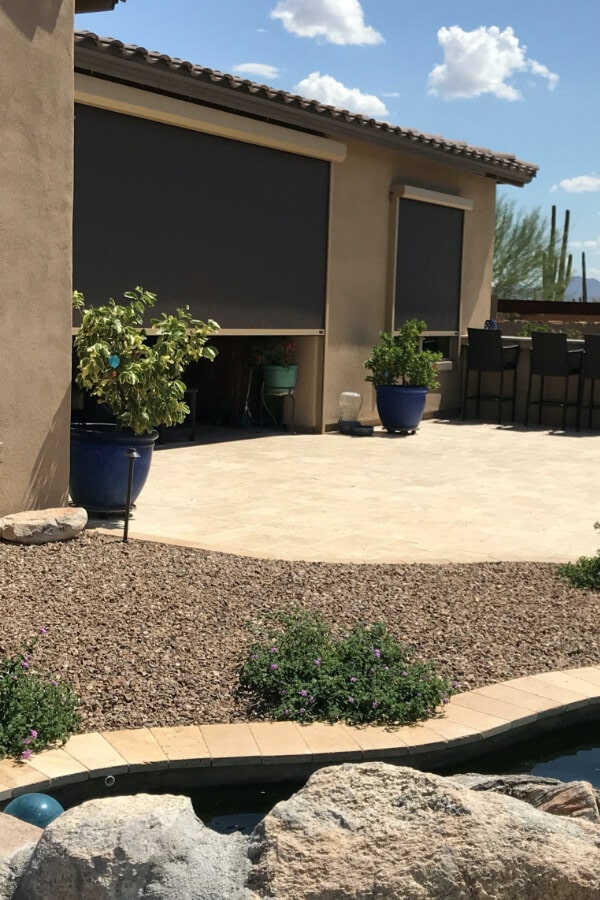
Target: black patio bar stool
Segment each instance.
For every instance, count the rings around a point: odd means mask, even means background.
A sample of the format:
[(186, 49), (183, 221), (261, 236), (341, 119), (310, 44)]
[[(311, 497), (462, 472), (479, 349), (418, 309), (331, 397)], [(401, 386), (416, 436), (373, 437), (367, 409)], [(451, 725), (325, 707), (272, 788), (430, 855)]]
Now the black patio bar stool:
[[(512, 401), (512, 420), (515, 420), (515, 411), (517, 380), (517, 367), (520, 349), (518, 344), (503, 345), (501, 331), (496, 329), (482, 329), (468, 328), (468, 344), (466, 354), (462, 415), (463, 421), (466, 417), (467, 401), (476, 400), (476, 418), (480, 416), (480, 400), (498, 402), (498, 423), (502, 424), (503, 405), (506, 400)], [(481, 393), (481, 373), (499, 373), (498, 393)], [(505, 376), (506, 372), (512, 372), (512, 392), (505, 395)], [(470, 372), (477, 372), (476, 393), (469, 393)]]
[[(578, 407), (580, 398), (579, 380), (582, 369), (584, 350), (569, 350), (566, 333), (542, 332), (532, 332), (531, 339), (530, 367), (525, 416), (525, 425), (528, 426), (530, 406), (538, 406), (538, 424), (541, 423), (542, 406), (553, 406), (563, 408), (563, 431), (566, 427), (567, 415), (569, 407)], [(562, 400), (553, 400), (545, 398), (545, 381), (547, 377), (563, 380), (563, 391)], [(570, 380), (573, 376), (577, 378), (577, 399), (569, 402), (569, 388)], [(531, 400), (533, 376), (540, 377), (539, 396), (537, 400)], [(579, 428), (579, 414), (576, 421)]]
[[(593, 412), (600, 409), (600, 403), (595, 402), (595, 393), (596, 381), (600, 379), (600, 334), (589, 334), (584, 336), (584, 352), (583, 365), (580, 380), (579, 402), (578, 409), (578, 430), (581, 423), (581, 414), (583, 410), (588, 410), (588, 428), (592, 427)], [(588, 402), (584, 403), (586, 381), (590, 381), (590, 386)]]

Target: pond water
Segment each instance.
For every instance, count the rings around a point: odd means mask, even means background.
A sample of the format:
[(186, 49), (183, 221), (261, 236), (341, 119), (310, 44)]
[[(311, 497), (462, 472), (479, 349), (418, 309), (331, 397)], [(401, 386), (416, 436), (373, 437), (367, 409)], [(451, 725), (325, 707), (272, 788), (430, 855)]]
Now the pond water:
[[(439, 770), (439, 774), (449, 775), (461, 772), (476, 772), (484, 774), (528, 774), (559, 779), (566, 782), (577, 780), (587, 780), (600, 791), (600, 723), (588, 723), (522, 743), (512, 748), (484, 756), (460, 766)], [(296, 783), (213, 789), (194, 792), (191, 797), (197, 815), (214, 830), (224, 833), (235, 831), (249, 833), (270, 809), (281, 800), (287, 799), (302, 786)]]
[[(566, 782), (576, 780), (587, 780), (600, 791), (600, 722), (573, 727), (471, 760), (461, 766), (436, 770), (443, 775), (464, 772), (476, 772), (484, 774), (528, 774), (556, 778)], [(248, 835), (259, 821), (280, 801), (285, 800), (302, 787), (303, 782), (284, 782), (284, 783), (212, 788), (202, 787), (189, 792), (195, 812), (208, 826), (221, 833), (241, 832)], [(66, 809), (91, 797), (93, 782), (83, 782), (51, 793)], [(98, 789), (94, 796), (134, 793), (139, 790), (155, 793), (169, 792), (168, 788), (161, 787), (157, 771), (157, 783), (153, 786), (134, 784), (127, 785), (126, 777), (119, 778), (114, 789)]]

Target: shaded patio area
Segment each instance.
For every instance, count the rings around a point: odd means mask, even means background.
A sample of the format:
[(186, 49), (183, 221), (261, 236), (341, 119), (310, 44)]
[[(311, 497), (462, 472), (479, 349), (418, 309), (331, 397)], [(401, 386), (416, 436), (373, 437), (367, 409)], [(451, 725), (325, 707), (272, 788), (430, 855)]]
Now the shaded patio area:
[[(247, 556), (338, 562), (471, 562), (497, 560), (565, 561), (596, 553), (600, 540), (592, 525), (600, 516), (597, 493), (600, 433), (553, 432), (538, 428), (449, 420), (425, 420), (415, 436), (388, 435), (379, 428), (370, 439), (331, 433), (320, 435), (293, 435), (249, 429), (209, 429), (195, 443), (171, 444), (156, 451), (150, 476), (130, 523), (130, 537), (146, 537)], [(89, 524), (115, 533), (122, 523), (95, 519)]]

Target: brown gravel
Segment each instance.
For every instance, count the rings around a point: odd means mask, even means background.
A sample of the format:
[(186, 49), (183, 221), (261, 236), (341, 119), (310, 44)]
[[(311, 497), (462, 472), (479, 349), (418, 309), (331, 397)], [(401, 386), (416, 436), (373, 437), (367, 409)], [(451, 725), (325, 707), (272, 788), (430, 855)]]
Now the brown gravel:
[(425, 657), (436, 660), (440, 673), (457, 678), (463, 690), (528, 674), (600, 663), (599, 595), (571, 587), (556, 575), (556, 565), (533, 563), (356, 565), (258, 560), (146, 542), (123, 543), (114, 537), (87, 533), (75, 541), (32, 548), (0, 544), (0, 654), (7, 654), (43, 626), (49, 630), (35, 652), (37, 667), (70, 681), (80, 698), (83, 730), (249, 720), (253, 715), (235, 695), (236, 672), (249, 638), (245, 624), (267, 612), (297, 604), (320, 610), (331, 624), (345, 626), (382, 619)]

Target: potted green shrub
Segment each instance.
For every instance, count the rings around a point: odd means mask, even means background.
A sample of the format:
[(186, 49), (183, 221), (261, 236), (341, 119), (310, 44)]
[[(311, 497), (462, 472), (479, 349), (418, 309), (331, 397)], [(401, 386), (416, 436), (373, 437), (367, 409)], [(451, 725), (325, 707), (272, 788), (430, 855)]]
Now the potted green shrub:
[(437, 363), (443, 358), (441, 353), (420, 349), (420, 339), (427, 326), (423, 320), (411, 319), (403, 325), (397, 335), (382, 332), (379, 343), (373, 347), (370, 357), (364, 362), (364, 366), (372, 373), (365, 378), (375, 386), (378, 414), (385, 429), (389, 432), (413, 432), (418, 426), (422, 418), (426, 400), (427, 390), (438, 388)]
[(297, 376), (296, 342), (288, 337), (265, 337), (253, 344), (252, 353), (253, 365), (257, 368), (262, 368), (263, 385), (267, 389), (283, 390), (295, 387)]
[(76, 385), (88, 391), (101, 404), (106, 406), (114, 420), (113, 424), (74, 424), (71, 428), (71, 466), (70, 491), (73, 502), (91, 511), (121, 512), (125, 509), (129, 463), (126, 452), (133, 447), (140, 455), (134, 466), (131, 501), (135, 501), (147, 478), (158, 426), (180, 424), (189, 412), (184, 396), (186, 387), (181, 377), (189, 363), (204, 358), (213, 361), (218, 351), (207, 343), (210, 335), (218, 332), (219, 326), (212, 319), (205, 323), (192, 317), (188, 309), (178, 309), (176, 313), (150, 319), (155, 339), (149, 343), (143, 316), (158, 301), (155, 294), (136, 286), (134, 291), (124, 293), (126, 303), (118, 304), (111, 297), (105, 305), (86, 307), (83, 294), (75, 290), (72, 305), (81, 315), (81, 325), (74, 340), (77, 359)]

